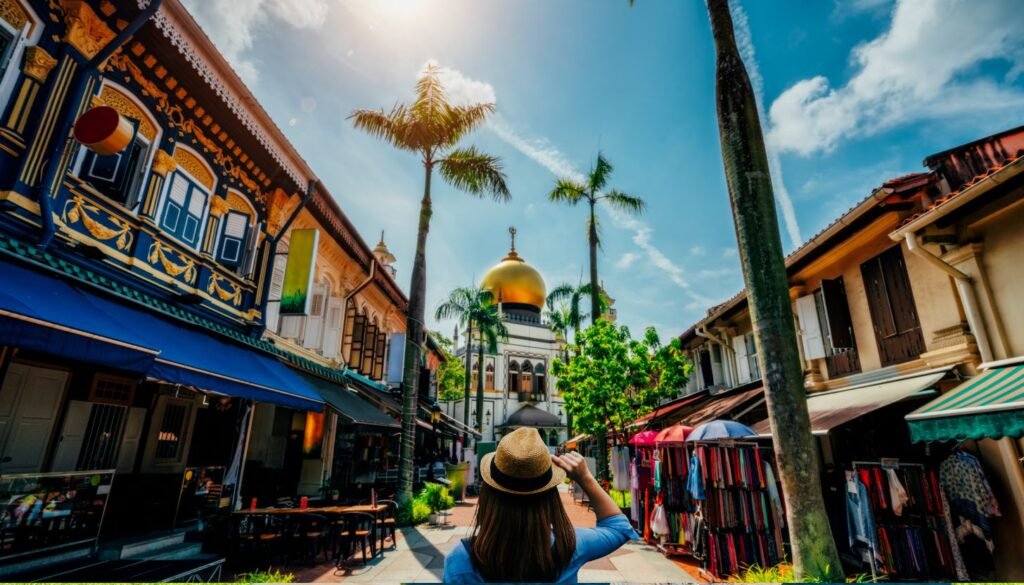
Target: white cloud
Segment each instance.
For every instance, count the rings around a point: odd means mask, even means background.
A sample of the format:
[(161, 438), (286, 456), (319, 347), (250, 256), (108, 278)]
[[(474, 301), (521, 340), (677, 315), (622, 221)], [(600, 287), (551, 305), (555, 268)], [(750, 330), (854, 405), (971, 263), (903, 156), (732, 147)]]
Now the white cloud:
[(257, 64), (243, 55), (254, 45), (254, 30), (271, 21), (282, 22), (296, 28), (305, 29), (319, 28), (325, 22), (328, 11), (328, 0), (183, 0), (186, 7), (243, 79), (248, 83), (254, 83), (260, 75)]
[(1024, 105), (1024, 92), (1003, 80), (979, 77), (978, 68), (984, 62), (1001, 59), (1018, 68), (1024, 64), (1024, 13), (1016, 0), (992, 0), (981, 2), (966, 0), (896, 0), (889, 28), (876, 38), (854, 48), (850, 57), (854, 73), (844, 85), (835, 88), (823, 75), (801, 80), (782, 93), (770, 107), (770, 143), (780, 150), (794, 152), (804, 156), (833, 150), (844, 141), (873, 135), (898, 126), (928, 120), (1014, 114)]
[[(441, 67), (439, 77), (445, 88), (451, 101), (456, 104), (465, 105), (483, 103), (496, 103), (496, 93), (492, 85), (486, 82), (475, 80), (465, 76), (461, 71), (447, 67)], [(431, 64), (438, 64), (433, 60), (428, 60), (424, 67)]]
[(689, 252), (691, 256), (705, 256), (707, 252), (705, 248), (701, 245), (697, 245), (690, 248)]
[[(764, 127), (767, 122), (764, 109), (763, 79), (760, 73), (747, 16), (742, 6), (737, 2), (733, 7), (735, 33), (738, 47), (748, 73), (755, 96), (759, 119)], [(766, 152), (775, 196), (782, 214), (787, 234), (794, 249), (803, 243), (792, 199), (785, 185), (778, 149), (766, 139)]]
[(617, 260), (615, 264), (616, 268), (623, 269), (627, 269), (631, 267), (639, 257), (636, 253), (630, 252), (626, 252)]

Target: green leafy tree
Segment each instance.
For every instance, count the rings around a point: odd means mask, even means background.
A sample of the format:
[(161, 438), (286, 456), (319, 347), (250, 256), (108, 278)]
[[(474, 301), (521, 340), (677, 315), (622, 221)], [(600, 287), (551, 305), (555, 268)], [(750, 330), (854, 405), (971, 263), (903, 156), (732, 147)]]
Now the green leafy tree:
[(559, 178), (549, 196), (549, 200), (574, 206), (585, 202), (589, 209), (587, 229), (589, 249), (590, 273), (591, 320), (595, 324), (602, 315), (597, 262), (597, 251), (600, 243), (598, 219), (596, 215), (596, 206), (603, 202), (622, 212), (640, 214), (645, 210), (646, 204), (643, 199), (627, 194), (615, 189), (606, 189), (609, 178), (613, 170), (612, 165), (599, 153), (594, 167), (585, 178), (585, 184), (568, 178)]
[(438, 397), (439, 401), (449, 401), (458, 400), (463, 394), (466, 378), (462, 363), (454, 355), (454, 341), (435, 331), (431, 331), (430, 335), (436, 340), (445, 358), (439, 367), (437, 373)]
[(599, 321), (580, 334), (570, 347), (574, 357), (567, 363), (559, 359), (553, 361), (552, 373), (558, 378), (557, 387), (564, 399), (567, 411), (572, 414), (575, 430), (595, 436), (599, 446), (598, 469), (600, 478), (607, 479), (607, 437), (609, 432), (621, 433), (630, 422), (649, 413), (665, 399), (677, 395), (687, 382), (692, 369), (677, 338), (667, 345), (662, 345), (655, 330), (649, 327), (640, 340), (632, 339), (627, 328), (605, 321)]
[(413, 498), (413, 456), (415, 444), (418, 374), (424, 333), (426, 284), (426, 242), (433, 210), (431, 194), (431, 180), (436, 166), (442, 179), (455, 188), (478, 197), (490, 195), (497, 201), (507, 201), (510, 197), (500, 159), (482, 152), (474, 146), (459, 147), (462, 139), (485, 122), (496, 109), (493, 103), (455, 105), (450, 102), (440, 78), (441, 68), (431, 62), (424, 70), (416, 86), (416, 98), (410, 105), (397, 104), (390, 110), (356, 109), (350, 116), (355, 127), (389, 143), (397, 149), (413, 153), (419, 157), (424, 169), (424, 189), (420, 207), (407, 313), (408, 330), (406, 345), (402, 391), (403, 395), (402, 436), (399, 464), (398, 498), (403, 505)]

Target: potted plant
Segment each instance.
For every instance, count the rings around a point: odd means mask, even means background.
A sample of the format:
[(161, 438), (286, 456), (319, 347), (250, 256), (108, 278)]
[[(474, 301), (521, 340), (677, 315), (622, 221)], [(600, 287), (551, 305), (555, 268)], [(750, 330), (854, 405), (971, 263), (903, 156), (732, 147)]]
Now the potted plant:
[(437, 525), (439, 513), (445, 511), (454, 507), (454, 500), (449, 493), (447, 488), (439, 484), (428, 484), (424, 486), (419, 498), (428, 506), (431, 512), (429, 519), (430, 525)]

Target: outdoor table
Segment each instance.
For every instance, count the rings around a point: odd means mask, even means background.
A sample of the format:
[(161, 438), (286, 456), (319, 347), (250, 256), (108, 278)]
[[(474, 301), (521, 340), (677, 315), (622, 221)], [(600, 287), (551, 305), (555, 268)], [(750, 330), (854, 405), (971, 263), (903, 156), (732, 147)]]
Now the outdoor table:
[(234, 511), (233, 514), (238, 515), (298, 516), (308, 513), (335, 515), (341, 515), (346, 513), (355, 512), (371, 514), (374, 518), (373, 531), (371, 538), (371, 558), (375, 558), (379, 552), (383, 553), (382, 549), (378, 550), (378, 533), (379, 527), (377, 522), (381, 513), (387, 511), (387, 506), (382, 504), (374, 505), (365, 504), (363, 505), (337, 506), (329, 506), (314, 508), (266, 508), (246, 509)]

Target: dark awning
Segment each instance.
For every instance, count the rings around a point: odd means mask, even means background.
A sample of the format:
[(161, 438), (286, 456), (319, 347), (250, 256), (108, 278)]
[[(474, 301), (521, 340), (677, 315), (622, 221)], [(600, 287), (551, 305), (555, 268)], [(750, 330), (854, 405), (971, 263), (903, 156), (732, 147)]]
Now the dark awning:
[(273, 356), (217, 336), (213, 333), (134, 306), (129, 301), (117, 302), (82, 286), (73, 285), (54, 276), (0, 260), (0, 282), (4, 283), (0, 301), (0, 342), (77, 360), (138, 372), (158, 381), (194, 387), (199, 390), (277, 404), (301, 410), (322, 410), (322, 400), (298, 374)]
[(647, 415), (639, 418), (628, 426), (631, 427), (641, 427), (659, 422), (679, 413), (683, 409), (703, 400), (705, 401), (709, 399), (708, 392), (701, 391), (696, 393), (682, 397), (660, 405)]
[(554, 415), (532, 405), (528, 404), (523, 406), (509, 417), (502, 427), (508, 428), (519, 427), (548, 428), (563, 428), (566, 426), (561, 421), (558, 416)]
[(709, 402), (697, 410), (684, 416), (679, 422), (689, 426), (694, 426), (717, 419), (728, 418), (730, 414), (735, 415), (736, 411), (751, 407), (764, 400), (764, 392), (762, 386), (748, 390), (711, 397)]
[(373, 404), (349, 388), (339, 385), (309, 374), (301, 373), (299, 375), (322, 397), (327, 404), (339, 412), (342, 417), (353, 424), (382, 427), (397, 429), (401, 427), (400, 423), (386, 414)]
[(912, 440), (916, 442), (1013, 437), (1024, 437), (1024, 363), (989, 369), (939, 397), (906, 416)]

